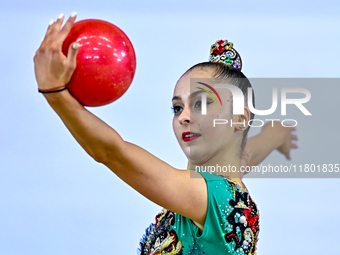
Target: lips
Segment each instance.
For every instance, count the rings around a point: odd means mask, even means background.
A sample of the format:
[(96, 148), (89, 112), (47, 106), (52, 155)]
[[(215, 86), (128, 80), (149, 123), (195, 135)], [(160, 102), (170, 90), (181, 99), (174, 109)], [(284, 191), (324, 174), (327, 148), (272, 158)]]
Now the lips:
[(201, 136), (200, 134), (192, 132), (184, 132), (183, 131), (182, 136), (183, 141), (188, 142), (186, 141), (190, 141), (196, 139)]

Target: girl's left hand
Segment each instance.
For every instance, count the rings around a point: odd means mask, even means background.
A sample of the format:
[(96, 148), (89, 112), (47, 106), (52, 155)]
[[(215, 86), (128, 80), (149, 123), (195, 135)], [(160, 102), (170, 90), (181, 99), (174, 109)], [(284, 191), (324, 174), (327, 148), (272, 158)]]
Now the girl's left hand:
[(284, 127), (280, 125), (281, 126), (280, 129), (283, 129), (279, 132), (283, 132), (283, 141), (282, 145), (277, 148), (277, 149), (280, 153), (284, 154), (287, 159), (289, 160), (291, 159), (290, 154), (290, 150), (293, 148), (298, 148), (297, 144), (292, 142), (294, 140), (298, 140), (298, 139), (297, 135), (291, 133), (291, 132), (296, 130), (296, 128), (292, 126), (293, 127)]

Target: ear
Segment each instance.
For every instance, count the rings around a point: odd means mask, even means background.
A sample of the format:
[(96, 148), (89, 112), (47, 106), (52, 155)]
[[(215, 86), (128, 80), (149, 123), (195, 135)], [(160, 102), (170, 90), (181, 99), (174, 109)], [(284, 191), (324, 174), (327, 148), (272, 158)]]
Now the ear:
[(233, 122), (233, 126), (235, 123), (235, 129), (239, 131), (244, 131), (249, 125), (250, 116), (251, 116), (249, 108), (246, 105), (244, 108), (244, 114), (242, 115), (235, 115), (235, 122)]

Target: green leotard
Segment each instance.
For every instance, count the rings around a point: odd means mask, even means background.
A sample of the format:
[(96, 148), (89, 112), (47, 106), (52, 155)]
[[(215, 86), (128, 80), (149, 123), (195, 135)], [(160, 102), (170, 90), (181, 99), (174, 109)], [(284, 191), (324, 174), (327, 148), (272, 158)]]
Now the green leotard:
[(156, 216), (156, 223), (151, 225), (146, 229), (146, 233), (141, 240), (138, 254), (146, 255), (163, 254), (176, 254), (181, 255), (187, 254), (198, 255), (203, 254), (207, 255), (230, 254), (252, 255), (256, 254), (256, 244), (258, 240), (259, 230), (259, 212), (256, 205), (252, 200), (247, 190), (242, 188), (228, 177), (200, 170), (199, 172), (206, 181), (208, 194), (208, 208), (204, 228), (202, 234), (192, 220), (183, 216), (163, 208), (162, 212)]

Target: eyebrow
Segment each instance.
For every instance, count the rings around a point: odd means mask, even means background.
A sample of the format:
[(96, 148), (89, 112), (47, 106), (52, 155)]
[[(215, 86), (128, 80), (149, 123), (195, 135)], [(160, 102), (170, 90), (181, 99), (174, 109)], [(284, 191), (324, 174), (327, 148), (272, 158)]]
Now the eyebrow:
[[(205, 91), (201, 90), (197, 91), (196, 91), (190, 94), (188, 98), (190, 99), (192, 97), (202, 93), (205, 93)], [(181, 96), (174, 96), (172, 99), (172, 101), (177, 100), (182, 100)], [(214, 93), (210, 90), (207, 90), (212, 93)]]

